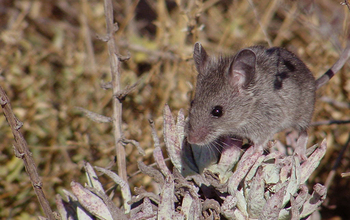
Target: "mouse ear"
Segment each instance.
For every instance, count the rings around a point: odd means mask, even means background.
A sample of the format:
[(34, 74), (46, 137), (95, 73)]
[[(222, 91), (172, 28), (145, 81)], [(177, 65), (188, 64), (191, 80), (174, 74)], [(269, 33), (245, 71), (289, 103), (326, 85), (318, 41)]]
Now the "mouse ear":
[(243, 49), (245, 50), (241, 50), (235, 57), (234, 60), (231, 64), (229, 70), (229, 79), (232, 85), (238, 86), (239, 89), (247, 89), (255, 74), (256, 59), (256, 55), (255, 54), (252, 50), (248, 49)]
[(199, 74), (203, 74), (205, 69), (206, 63), (208, 59), (208, 56), (205, 50), (199, 42), (197, 42), (196, 44), (195, 42), (194, 49), (193, 57), (195, 64), (195, 65)]

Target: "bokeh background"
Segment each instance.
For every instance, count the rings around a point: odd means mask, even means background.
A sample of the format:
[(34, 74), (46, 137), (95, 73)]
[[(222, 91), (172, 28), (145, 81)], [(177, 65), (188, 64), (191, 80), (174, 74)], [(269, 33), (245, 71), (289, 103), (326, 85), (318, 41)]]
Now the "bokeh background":
[[(209, 0), (205, 1), (157, 0), (114, 1), (114, 17), (119, 26), (115, 36), (120, 55), (130, 57), (122, 66), (122, 87), (139, 82), (137, 88), (123, 102), (123, 130), (126, 138), (137, 140), (147, 153), (143, 158), (132, 145), (126, 145), (127, 167), (130, 186), (143, 186), (148, 190), (152, 190), (152, 180), (137, 172), (137, 160), (151, 165), (153, 144), (148, 119), (152, 118), (155, 122), (158, 133), (162, 138), (162, 113), (164, 105), (168, 103), (175, 114), (182, 107), (187, 114), (197, 74), (193, 65), (192, 52), (194, 43), (200, 41), (210, 54), (233, 54), (242, 48), (257, 44), (285, 47), (298, 55), (317, 77), (323, 74), (338, 58), (350, 32), (350, 12), (347, 6), (340, 4), (340, 0), (259, 0)], [(91, 121), (74, 107), (78, 106), (110, 117), (112, 113), (111, 91), (102, 89), (101, 84), (110, 80), (107, 45), (96, 37), (106, 34), (103, 0), (0, 0), (0, 83), (10, 97), (15, 114), (24, 124), (21, 130), (31, 150), (44, 184), (43, 189), (53, 209), (57, 209), (54, 203), (55, 195), (70, 187), (70, 181), (86, 182), (83, 170), (83, 160), (95, 165), (105, 167), (115, 160), (111, 125)], [(4, 116), (0, 114), (0, 219), (34, 219), (43, 214), (21, 160), (15, 157), (12, 146), (14, 139)], [(350, 120), (350, 61), (342, 70), (326, 85), (319, 92), (313, 121)], [(310, 186), (317, 182), (324, 184), (337, 158), (349, 135), (349, 124), (335, 124), (310, 127), (309, 145), (319, 143), (327, 137), (328, 151), (319, 167), (310, 179)], [(350, 154), (348, 149), (341, 160), (330, 186), (327, 199), (320, 211), (323, 219), (350, 219), (350, 178), (341, 178), (340, 173), (350, 171)], [(112, 180), (101, 178), (107, 189), (113, 186)], [(275, 137), (284, 142), (283, 133)], [(119, 203), (117, 190), (114, 202)]]

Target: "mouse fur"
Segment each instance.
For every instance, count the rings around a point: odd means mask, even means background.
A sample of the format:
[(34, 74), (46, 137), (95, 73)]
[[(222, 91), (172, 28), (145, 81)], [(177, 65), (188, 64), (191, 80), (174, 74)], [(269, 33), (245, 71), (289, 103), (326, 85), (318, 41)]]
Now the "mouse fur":
[(200, 43), (195, 43), (193, 56), (198, 75), (194, 98), (191, 104), (187, 129), (187, 140), (190, 144), (203, 145), (210, 145), (225, 137), (247, 138), (256, 145), (264, 145), (272, 138), (274, 134), (288, 128), (292, 127), (299, 131), (306, 131), (310, 123), (314, 109), (316, 85), (314, 76), (304, 63), (294, 53), (279, 47), (267, 48), (263, 46), (253, 46), (239, 51), (236, 55), (215, 57), (209, 56)]

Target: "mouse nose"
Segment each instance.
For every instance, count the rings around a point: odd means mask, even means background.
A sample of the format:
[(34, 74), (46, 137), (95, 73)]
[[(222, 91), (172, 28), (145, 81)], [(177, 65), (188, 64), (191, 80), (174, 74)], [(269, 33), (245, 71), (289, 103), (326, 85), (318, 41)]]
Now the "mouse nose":
[(201, 128), (194, 129), (190, 129), (188, 133), (187, 139), (190, 144), (193, 144), (200, 145), (204, 144), (207, 137), (209, 133), (209, 129), (205, 127), (199, 127)]

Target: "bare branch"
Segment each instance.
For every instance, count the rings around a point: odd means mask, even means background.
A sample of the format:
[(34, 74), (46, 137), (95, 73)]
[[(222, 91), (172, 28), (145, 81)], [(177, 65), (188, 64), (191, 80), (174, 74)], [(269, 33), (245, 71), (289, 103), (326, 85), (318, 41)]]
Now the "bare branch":
[[(110, 64), (112, 78), (111, 83), (112, 81), (113, 97), (116, 97), (117, 92), (121, 90), (120, 79), (121, 72), (120, 71), (120, 62), (116, 54), (119, 54), (113, 35), (118, 29), (116, 23), (114, 23), (113, 14), (113, 6), (111, 0), (104, 0), (104, 4), (106, 24), (106, 28), (108, 39), (107, 45), (108, 45), (109, 60)], [(125, 181), (127, 181), (125, 150), (124, 147), (120, 141), (122, 137), (122, 103), (117, 99), (113, 98), (113, 126), (114, 142), (116, 150), (117, 159), (118, 171), (119, 176)]]
[(339, 153), (337, 158), (334, 164), (330, 173), (329, 174), (325, 183), (325, 187), (328, 189), (329, 188), (332, 181), (333, 181), (334, 177), (336, 174), (336, 169), (340, 166), (341, 162), (341, 160), (343, 157), (347, 149), (350, 144), (350, 134), (349, 134), (347, 142), (343, 145), (342, 149)]
[(139, 83), (139, 81), (137, 82), (130, 86), (131, 85), (127, 85), (125, 89), (121, 90), (116, 92), (115, 97), (120, 101), (126, 100), (125, 99), (125, 97), (130, 93), (135, 90), (137, 86)]
[(81, 1), (82, 9), (82, 13), (77, 13), (82, 15), (79, 16), (82, 27), (82, 31), (85, 33), (83, 34), (86, 47), (87, 56), (86, 69), (87, 70), (91, 73), (97, 72), (96, 71), (96, 62), (93, 45), (92, 38), (90, 34), (91, 31), (89, 26), (87, 16), (85, 16), (89, 13), (88, 10), (88, 2), (86, 1)]
[(248, 0), (249, 3), (252, 8), (257, 21), (265, 37), (265, 39), (270, 47), (274, 46), (273, 45), (272, 42), (269, 37), (267, 32), (266, 29), (262, 23), (255, 6), (252, 0)]
[(23, 123), (18, 120), (15, 116), (10, 103), (9, 99), (6, 94), (2, 87), (0, 85), (0, 104), (3, 109), (3, 113), (5, 116), (11, 128), (15, 141), (14, 145), (14, 149), (15, 155), (23, 160), (26, 171), (30, 178), (32, 185), (37, 196), (41, 206), (48, 219), (52, 220), (56, 219), (50, 207), (48, 202), (42, 189), (42, 183), (38, 173), (36, 165), (31, 153), (28, 148), (27, 143), (24, 138), (22, 134), (19, 130), (22, 127)]
[(350, 109), (350, 103), (345, 102), (341, 102), (333, 99), (329, 97), (324, 97), (326, 96), (322, 97), (318, 100), (320, 100), (324, 102), (328, 103), (337, 107), (340, 108)]
[(162, 51), (149, 49), (141, 45), (133, 44), (129, 44), (125, 41), (120, 41), (119, 43), (118, 41), (118, 46), (123, 47), (123, 48), (126, 47), (131, 50), (134, 51), (145, 53), (148, 55), (149, 59), (154, 60), (162, 59), (171, 60), (180, 60), (181, 58), (174, 53), (172, 52)]
[(348, 173), (341, 173), (341, 175), (343, 178), (346, 177), (350, 177), (350, 172), (346, 172)]
[(344, 2), (339, 3), (342, 5), (346, 5), (350, 11), (350, 4), (348, 0), (344, 0)]
[(350, 120), (329, 120), (327, 121), (320, 121), (311, 123), (311, 126), (329, 125), (334, 124), (346, 124), (350, 123)]

